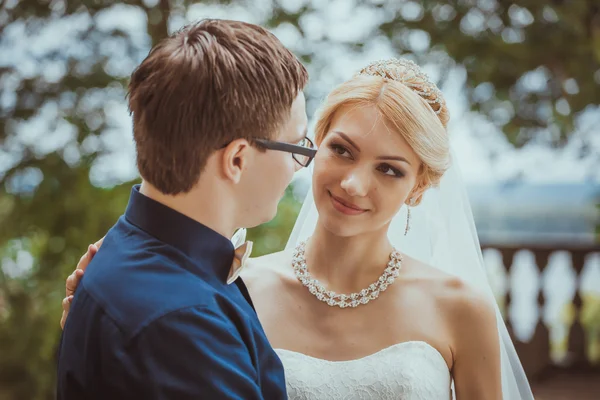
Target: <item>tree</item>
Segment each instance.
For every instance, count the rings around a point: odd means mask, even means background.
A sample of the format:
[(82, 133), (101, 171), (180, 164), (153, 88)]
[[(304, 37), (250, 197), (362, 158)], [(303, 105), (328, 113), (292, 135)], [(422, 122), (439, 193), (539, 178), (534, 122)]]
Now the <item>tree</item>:
[[(438, 66), (441, 73), (440, 82), (447, 78), (446, 73), (456, 65), (465, 67), (467, 77), (466, 90), (472, 109), (485, 115), (499, 127), (513, 144), (521, 146), (533, 139), (545, 141), (560, 147), (574, 131), (577, 118), (587, 110), (596, 110), (600, 102), (600, 5), (596, 0), (539, 2), (535, 0), (511, 1), (492, 0), (410, 1), (355, 0), (353, 6), (342, 7), (372, 18), (380, 19), (359, 43), (347, 43), (345, 39), (335, 39), (331, 30), (324, 29), (323, 37), (304, 43), (298, 53), (310, 64), (314, 55), (311, 49), (317, 49), (322, 42), (342, 42), (348, 51), (362, 51), (371, 41), (385, 37), (397, 53), (413, 58), (422, 63), (429, 61)], [(343, 3), (335, 3), (336, 7), (328, 11), (325, 4), (315, 9), (315, 1), (289, 12), (288, 4), (276, 3), (270, 19), (265, 23), (274, 28), (286, 22), (296, 27), (301, 35), (312, 37), (307, 30), (319, 23), (308, 24), (308, 17), (327, 25), (326, 13), (338, 10)]]
[(467, 72), (467, 92), (472, 108), (485, 114), (500, 127), (514, 145), (522, 145), (537, 137), (547, 135), (547, 141), (557, 146), (563, 144), (574, 130), (574, 122), (577, 116), (600, 103), (600, 4), (593, 0), (573, 2), (558, 0), (547, 2), (528, 0), (516, 2), (491, 0), (483, 1), (465, 0), (446, 2), (428, 0), (418, 3), (408, 3), (414, 11), (406, 11), (407, 6), (400, 8), (399, 16), (381, 25), (379, 31), (389, 37), (400, 51), (411, 51), (410, 35), (422, 31), (432, 44), (420, 53), (445, 52), (453, 62), (464, 65)]

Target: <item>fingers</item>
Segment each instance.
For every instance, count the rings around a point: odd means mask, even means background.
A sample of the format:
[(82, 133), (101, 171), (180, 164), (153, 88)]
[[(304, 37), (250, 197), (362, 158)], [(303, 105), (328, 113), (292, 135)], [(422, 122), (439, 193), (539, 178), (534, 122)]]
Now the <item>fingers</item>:
[(71, 275), (68, 276), (66, 280), (66, 296), (62, 302), (63, 314), (60, 323), (62, 328), (64, 328), (64, 324), (66, 320), (74, 294), (81, 279), (82, 278), (87, 267), (95, 255), (102, 244), (104, 239), (104, 237), (94, 244), (89, 245), (85, 254), (80, 259), (76, 268)]
[(84, 271), (80, 269), (77, 269), (73, 271), (73, 272), (66, 280), (66, 292), (65, 292), (67, 297), (74, 295), (75, 292), (80, 281), (84, 274)]
[(95, 243), (94, 246), (96, 246), (96, 250), (100, 248), (102, 244), (105, 237), (103, 237)]
[[(96, 244), (88, 245), (88, 250), (80, 259), (74, 272), (67, 278), (66, 283), (66, 296), (72, 295), (75, 291), (79, 282), (85, 271), (92, 259), (98, 251), (98, 247)], [(102, 239), (96, 243), (102, 244), (103, 239)]]
[(91, 260), (97, 252), (99, 248), (95, 245), (89, 245), (88, 248), (87, 252), (81, 257), (79, 262), (78, 263), (76, 268), (80, 270), (85, 270), (89, 264)]
[(63, 299), (62, 304), (63, 311), (62, 316), (60, 322), (61, 329), (64, 329), (64, 327), (70, 308), (70, 306), (73, 300), (73, 296), (68, 296)]
[(74, 296), (71, 295), (64, 298), (62, 302), (62, 307), (64, 312), (68, 313), (70, 309), (71, 304)]
[(63, 312), (60, 322), (61, 329), (64, 329), (64, 326), (66, 321), (67, 313), (63, 311)]

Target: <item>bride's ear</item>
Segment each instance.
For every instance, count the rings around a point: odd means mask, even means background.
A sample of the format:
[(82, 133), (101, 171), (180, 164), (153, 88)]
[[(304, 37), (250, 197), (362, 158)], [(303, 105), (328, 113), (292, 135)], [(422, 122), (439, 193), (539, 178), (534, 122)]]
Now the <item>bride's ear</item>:
[(252, 155), (252, 149), (250, 143), (245, 139), (236, 139), (230, 143), (224, 148), (222, 150), (222, 155), (220, 159), (220, 165), (223, 177), (235, 183), (239, 183), (241, 179), (243, 171), (247, 168), (249, 162)]
[(419, 205), (422, 199), (424, 192), (430, 187), (424, 183), (422, 179), (415, 186), (410, 193), (405, 202), (408, 206), (414, 206)]

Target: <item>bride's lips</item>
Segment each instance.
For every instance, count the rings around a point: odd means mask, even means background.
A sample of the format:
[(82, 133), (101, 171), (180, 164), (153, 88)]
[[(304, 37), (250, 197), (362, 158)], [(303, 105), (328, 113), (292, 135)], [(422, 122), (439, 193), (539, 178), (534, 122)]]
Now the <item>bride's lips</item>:
[(347, 215), (359, 215), (364, 213), (369, 210), (363, 209), (332, 194), (332, 193), (328, 191), (331, 201), (335, 209), (340, 212)]

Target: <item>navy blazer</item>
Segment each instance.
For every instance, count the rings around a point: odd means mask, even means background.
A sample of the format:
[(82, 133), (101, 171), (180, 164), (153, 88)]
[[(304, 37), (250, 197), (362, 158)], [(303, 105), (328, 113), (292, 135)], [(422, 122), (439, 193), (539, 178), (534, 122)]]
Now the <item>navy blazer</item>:
[(57, 391), (59, 400), (110, 399), (245, 399), (286, 399), (283, 365), (267, 340), (242, 280), (228, 286), (226, 281), (234, 255), (234, 247), (230, 240), (199, 223), (141, 194), (138, 186), (134, 186), (126, 212), (108, 233), (101, 248), (90, 264), (76, 292), (64, 330), (59, 350)]

